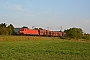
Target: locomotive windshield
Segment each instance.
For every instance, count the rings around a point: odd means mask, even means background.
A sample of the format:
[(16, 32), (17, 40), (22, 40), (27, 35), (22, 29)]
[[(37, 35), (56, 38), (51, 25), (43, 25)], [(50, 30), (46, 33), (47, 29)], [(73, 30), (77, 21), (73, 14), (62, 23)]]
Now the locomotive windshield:
[(22, 31), (24, 31), (24, 29), (19, 30)]

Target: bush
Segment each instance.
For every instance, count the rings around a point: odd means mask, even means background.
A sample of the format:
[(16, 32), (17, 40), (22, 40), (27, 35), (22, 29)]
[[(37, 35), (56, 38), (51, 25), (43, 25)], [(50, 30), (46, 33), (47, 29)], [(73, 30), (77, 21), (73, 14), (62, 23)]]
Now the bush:
[(84, 34), (83, 39), (90, 40), (90, 34)]
[(76, 39), (81, 39), (83, 35), (83, 32), (81, 28), (72, 28), (68, 29), (64, 31), (67, 35), (68, 38), (72, 38), (78, 40)]

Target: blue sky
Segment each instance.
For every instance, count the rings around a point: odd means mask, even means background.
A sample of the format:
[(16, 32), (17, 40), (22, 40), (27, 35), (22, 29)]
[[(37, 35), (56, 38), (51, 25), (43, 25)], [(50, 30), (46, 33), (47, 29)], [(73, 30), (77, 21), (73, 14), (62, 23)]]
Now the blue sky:
[(15, 27), (29, 26), (27, 27), (31, 28), (33, 26), (37, 27), (41, 27), (47, 29), (48, 26), (50, 30), (59, 30), (62, 25), (62, 28), (63, 30), (74, 27), (82, 28), (84, 32), (89, 33), (90, 33), (90, 0), (0, 0), (0, 23), (4, 22), (8, 24), (12, 23)]

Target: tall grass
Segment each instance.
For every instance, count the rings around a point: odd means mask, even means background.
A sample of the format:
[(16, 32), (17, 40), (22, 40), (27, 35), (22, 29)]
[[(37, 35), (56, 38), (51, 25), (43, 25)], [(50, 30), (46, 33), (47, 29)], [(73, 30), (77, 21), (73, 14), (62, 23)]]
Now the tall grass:
[(47, 37), (35, 36), (0, 36), (0, 41), (18, 41), (31, 40), (60, 40), (60, 37)]

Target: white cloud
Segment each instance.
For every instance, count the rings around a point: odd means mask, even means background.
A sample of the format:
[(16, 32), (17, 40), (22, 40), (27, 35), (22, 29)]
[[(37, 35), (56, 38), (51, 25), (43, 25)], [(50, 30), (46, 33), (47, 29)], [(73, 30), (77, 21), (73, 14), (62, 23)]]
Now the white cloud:
[(9, 15), (1, 15), (5, 17)]
[(19, 10), (28, 11), (30, 9), (24, 8), (23, 9), (20, 5), (16, 5), (14, 8), (15, 10)]
[(16, 6), (15, 7), (16, 10), (21, 10), (22, 9), (20, 5)]
[(48, 8), (49, 11), (51, 11), (51, 8)]
[(41, 11), (43, 12), (39, 12), (39, 14), (47, 14), (47, 12), (45, 11)]
[(19, 10), (28, 11), (30, 9), (24, 8), (20, 5), (13, 4), (9, 4), (9, 2), (5, 2), (7, 3), (3, 5), (2, 8), (13, 10)]
[(37, 15), (31, 14), (25, 14), (22, 16), (34, 17)]
[(84, 23), (90, 23), (90, 20), (85, 20)]
[(6, 1), (8, 2), (4, 2), (7, 4), (9, 4), (9, 1)]

